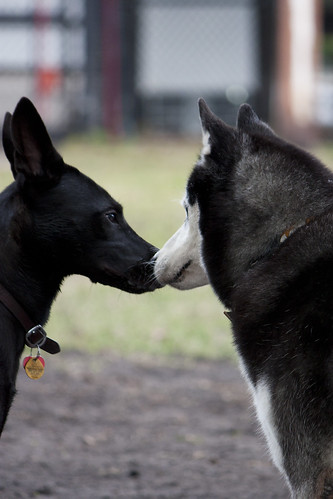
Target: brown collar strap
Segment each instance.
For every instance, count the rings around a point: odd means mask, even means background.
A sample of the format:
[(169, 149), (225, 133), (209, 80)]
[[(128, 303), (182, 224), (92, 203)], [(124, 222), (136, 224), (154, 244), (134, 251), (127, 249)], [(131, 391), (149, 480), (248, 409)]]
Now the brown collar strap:
[(38, 347), (51, 354), (55, 354), (61, 351), (58, 343), (50, 338), (48, 338), (44, 328), (40, 325), (36, 325), (29, 317), (21, 306), (2, 284), (0, 284), (0, 300), (5, 306), (20, 323), (26, 332), (26, 336), (25, 341), (26, 345), (32, 348), (36, 348)]
[(224, 315), (232, 322), (232, 317), (233, 319), (232, 315), (232, 311), (224, 311)]
[(280, 239), (280, 243), (282, 243), (299, 228), (305, 225), (307, 225), (312, 221), (314, 220), (314, 217), (308, 217), (304, 222), (299, 224), (299, 225), (289, 227), (289, 228), (285, 230)]

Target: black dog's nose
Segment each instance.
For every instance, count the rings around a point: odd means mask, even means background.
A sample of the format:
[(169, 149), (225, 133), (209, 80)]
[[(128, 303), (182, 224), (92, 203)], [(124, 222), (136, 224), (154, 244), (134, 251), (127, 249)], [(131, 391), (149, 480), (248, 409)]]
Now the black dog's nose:
[(149, 261), (150, 260), (152, 260), (156, 254), (159, 250), (160, 249), (153, 246), (151, 246), (150, 251)]

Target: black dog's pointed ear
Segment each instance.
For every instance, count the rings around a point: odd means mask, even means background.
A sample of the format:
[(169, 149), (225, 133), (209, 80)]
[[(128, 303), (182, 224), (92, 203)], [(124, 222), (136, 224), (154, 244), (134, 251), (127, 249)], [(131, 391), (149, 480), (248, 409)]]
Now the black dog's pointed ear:
[(10, 162), (12, 171), (14, 178), (16, 177), (16, 172), (14, 166), (14, 154), (15, 150), (12, 139), (11, 132), (11, 122), (12, 116), (11, 114), (7, 112), (5, 116), (3, 125), (2, 134), (2, 141), (5, 154), (9, 162)]
[(217, 155), (226, 154), (235, 149), (236, 143), (236, 136), (235, 129), (225, 123), (220, 119), (210, 110), (205, 101), (201, 98), (198, 103), (201, 123), (202, 127), (203, 143), (202, 155), (212, 154), (213, 149)]
[(266, 123), (259, 119), (257, 115), (249, 104), (243, 104), (239, 109), (237, 121), (237, 127), (240, 131), (244, 131), (246, 133), (259, 133), (263, 135), (270, 136), (275, 136), (274, 132)]
[(11, 119), (10, 128), (11, 146), (14, 151), (12, 169), (17, 173), (22, 173), (27, 179), (34, 180), (58, 180), (63, 170), (64, 164), (63, 160), (54, 147), (44, 124), (35, 107), (29, 99), (23, 97), (18, 103)]

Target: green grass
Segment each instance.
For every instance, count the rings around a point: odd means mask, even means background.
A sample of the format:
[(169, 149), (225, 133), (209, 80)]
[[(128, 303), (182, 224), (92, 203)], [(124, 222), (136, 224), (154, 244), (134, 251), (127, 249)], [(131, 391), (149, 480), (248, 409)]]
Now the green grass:
[[(211, 358), (230, 357), (234, 356), (229, 323), (223, 314), (223, 308), (209, 286), (189, 291), (179, 291), (169, 287), (143, 295), (130, 295), (115, 289), (99, 285), (92, 285), (88, 279), (73, 275), (66, 280), (52, 310), (51, 317), (46, 329), (49, 335), (60, 342), (63, 349), (81, 349), (96, 352), (108, 349), (121, 354), (146, 353), (156, 355), (180, 355)], [(184, 211), (180, 204), (184, 191), (187, 178), (200, 150), (200, 142), (165, 141), (114, 141), (89, 136), (73, 138), (58, 145), (58, 149), (67, 163), (77, 167), (107, 189), (113, 197), (123, 204), (126, 219), (139, 234), (159, 248), (178, 229), (184, 218)], [(0, 158), (0, 188), (5, 187), (11, 180), (9, 166), (4, 158)]]

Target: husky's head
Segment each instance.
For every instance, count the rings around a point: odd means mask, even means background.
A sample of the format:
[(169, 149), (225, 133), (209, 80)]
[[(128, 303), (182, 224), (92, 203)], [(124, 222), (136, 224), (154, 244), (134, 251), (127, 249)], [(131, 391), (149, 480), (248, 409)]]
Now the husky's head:
[(211, 112), (204, 101), (200, 98), (199, 105), (203, 136), (203, 146), (200, 157), (189, 178), (183, 204), (187, 214), (184, 224), (156, 255), (155, 274), (161, 284), (169, 284), (180, 289), (188, 289), (206, 284), (209, 280), (220, 298), (228, 307), (232, 289), (243, 274), (260, 260), (268, 257), (283, 244), (283, 235), (292, 229), (302, 226), (309, 220), (332, 205), (333, 191), (333, 176), (321, 163), (309, 154), (277, 137), (270, 127), (260, 120), (248, 104), (240, 106), (236, 128), (228, 126)]

